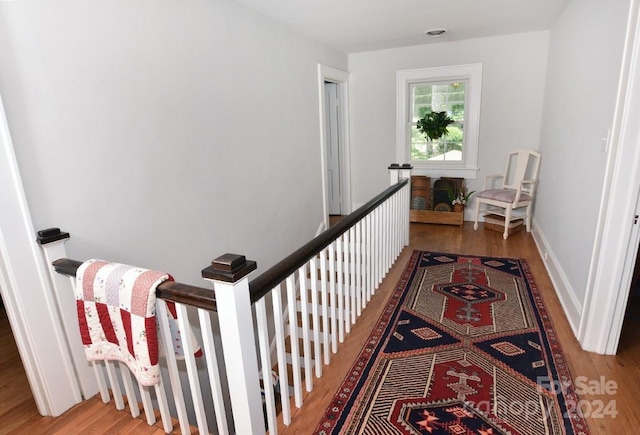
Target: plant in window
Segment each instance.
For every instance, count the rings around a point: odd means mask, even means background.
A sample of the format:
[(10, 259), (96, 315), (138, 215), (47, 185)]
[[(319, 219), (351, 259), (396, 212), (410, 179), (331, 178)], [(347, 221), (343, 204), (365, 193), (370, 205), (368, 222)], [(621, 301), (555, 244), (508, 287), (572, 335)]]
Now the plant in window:
[(454, 120), (448, 116), (446, 111), (436, 112), (431, 111), (426, 113), (423, 117), (418, 120), (416, 125), (418, 130), (424, 134), (428, 139), (433, 140), (439, 139), (439, 138), (448, 134), (448, 126), (454, 122)]

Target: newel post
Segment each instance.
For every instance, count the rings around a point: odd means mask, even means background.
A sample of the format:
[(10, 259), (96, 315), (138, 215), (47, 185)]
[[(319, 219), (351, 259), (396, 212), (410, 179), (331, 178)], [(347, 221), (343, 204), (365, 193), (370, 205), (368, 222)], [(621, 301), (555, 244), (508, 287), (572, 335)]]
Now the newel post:
[(257, 268), (256, 262), (246, 260), (245, 256), (233, 254), (225, 254), (213, 260), (212, 264), (201, 272), (206, 280), (213, 282), (216, 300), (224, 358), (229, 386), (230, 397), (236, 434), (265, 434), (265, 424), (262, 407), (259, 379), (248, 278), (249, 274)]
[(411, 177), (411, 172), (413, 168), (410, 164), (404, 163), (400, 168), (400, 178), (404, 179), (405, 178), (409, 179), (409, 183), (410, 185)]
[(411, 172), (413, 168), (411, 165), (406, 163), (401, 165), (397, 163), (393, 163), (388, 167), (390, 178), (390, 185), (392, 186), (398, 183), (402, 179), (409, 179), (409, 185), (410, 183)]
[(64, 330), (66, 334), (67, 345), (70, 351), (82, 396), (87, 400), (98, 392), (98, 386), (91, 366), (86, 357), (79, 330), (76, 303), (73, 288), (73, 279), (54, 272), (52, 264), (54, 260), (67, 257), (65, 244), (70, 238), (69, 233), (63, 232), (58, 228), (48, 228), (37, 232), (37, 241), (44, 253), (49, 277), (53, 286), (54, 296), (57, 304)]
[(397, 163), (393, 163), (388, 167), (390, 179), (390, 185), (392, 186), (398, 183), (400, 179), (400, 170), (401, 166)]
[(397, 163), (393, 163), (388, 167), (390, 178), (390, 185), (395, 185), (402, 179), (408, 179), (408, 184), (403, 188), (405, 192), (402, 197), (402, 216), (401, 220), (404, 246), (409, 246), (410, 226), (411, 176), (411, 172), (413, 168), (411, 165), (406, 163), (401, 165)]
[(404, 200), (406, 201), (406, 205), (404, 208), (405, 215), (403, 219), (405, 225), (404, 238), (405, 246), (408, 246), (410, 242), (410, 219), (411, 197), (411, 173), (413, 168), (412, 165), (406, 163), (401, 166), (400, 171), (400, 178), (404, 179), (408, 179), (408, 183), (406, 187), (405, 186), (406, 192), (404, 195)]

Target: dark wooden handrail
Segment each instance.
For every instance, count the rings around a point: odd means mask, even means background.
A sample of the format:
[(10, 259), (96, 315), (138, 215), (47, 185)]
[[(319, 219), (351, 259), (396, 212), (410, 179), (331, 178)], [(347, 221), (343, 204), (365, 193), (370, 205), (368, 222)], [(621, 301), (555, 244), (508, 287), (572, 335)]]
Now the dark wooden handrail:
[[(166, 281), (157, 286), (156, 295), (159, 298), (197, 307), (212, 311), (218, 311), (213, 289), (209, 289), (193, 286), (172, 281)], [(66, 276), (75, 277), (78, 269), (82, 262), (66, 258), (62, 258), (51, 262), (56, 272)]]
[[(401, 179), (397, 184), (388, 188), (332, 227), (315, 238), (260, 275), (250, 282), (250, 295), (252, 303), (260, 299), (270, 292), (276, 285), (283, 281), (311, 258), (319, 253), (327, 246), (347, 231), (408, 183), (409, 179)], [(202, 288), (172, 281), (165, 281), (156, 288), (156, 297), (217, 312), (217, 306), (213, 289)], [(75, 278), (78, 268), (83, 262), (65, 258), (61, 258), (52, 262), (55, 272)]]
[(388, 188), (333, 226), (319, 235), (254, 279), (249, 283), (251, 303), (255, 302), (265, 296), (277, 285), (284, 280), (335, 240), (361, 220), (408, 183), (409, 179), (401, 179), (398, 183)]

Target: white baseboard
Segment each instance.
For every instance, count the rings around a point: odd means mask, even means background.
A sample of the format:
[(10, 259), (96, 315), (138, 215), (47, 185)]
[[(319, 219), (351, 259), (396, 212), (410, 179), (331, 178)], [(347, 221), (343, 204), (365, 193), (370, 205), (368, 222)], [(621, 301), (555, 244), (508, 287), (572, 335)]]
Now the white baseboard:
[(548, 243), (546, 238), (534, 220), (532, 227), (532, 234), (535, 242), (558, 297), (574, 334), (577, 338), (582, 311), (582, 307), (576, 295), (561, 266)]

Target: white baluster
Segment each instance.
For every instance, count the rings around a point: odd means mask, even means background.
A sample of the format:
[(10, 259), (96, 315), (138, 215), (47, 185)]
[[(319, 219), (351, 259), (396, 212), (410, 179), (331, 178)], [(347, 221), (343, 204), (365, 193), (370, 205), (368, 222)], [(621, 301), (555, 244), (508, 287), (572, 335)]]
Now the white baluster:
[(262, 369), (263, 388), (265, 396), (265, 403), (269, 433), (273, 434), (277, 433), (276, 407), (275, 400), (274, 387), (271, 374), (272, 370), (269, 331), (264, 297), (255, 302), (257, 327), (259, 342), (261, 363)]
[(301, 374), (300, 357), (298, 335), (298, 323), (296, 303), (295, 278), (295, 273), (286, 278), (287, 298), (288, 302), (290, 346), (291, 350), (293, 372), (294, 394), (295, 404), (298, 409), (302, 406), (302, 397)]
[(300, 300), (302, 323), (303, 352), (304, 356), (305, 383), (306, 387), (306, 391), (310, 392), (313, 388), (313, 378), (311, 366), (312, 359), (309, 321), (308, 300), (307, 273), (307, 267), (308, 263), (305, 264), (298, 269), (299, 276), (300, 288)]
[(120, 410), (124, 409), (124, 403), (122, 394), (119, 382), (116, 374), (115, 367), (115, 363), (109, 360), (105, 361), (105, 366), (115, 404), (116, 409)]
[(342, 263), (344, 268), (343, 277), (344, 292), (343, 299), (344, 300), (345, 330), (346, 334), (349, 334), (351, 329), (351, 311), (352, 307), (351, 303), (350, 262), (350, 230), (343, 233), (343, 258)]
[(333, 354), (337, 353), (338, 342), (337, 341), (337, 318), (336, 283), (335, 258), (335, 242), (328, 246), (329, 253), (329, 262), (330, 302), (331, 313), (330, 314), (331, 325), (330, 329), (331, 341), (331, 347)]
[(275, 336), (277, 361), (278, 361), (278, 373), (280, 380), (280, 387), (283, 421), (287, 426), (291, 421), (291, 414), (289, 398), (289, 392), (288, 375), (286, 355), (284, 324), (285, 320), (283, 315), (282, 298), (280, 283), (271, 292), (272, 300)]
[[(164, 300), (158, 299), (156, 302), (156, 316), (159, 326), (160, 336), (167, 366), (167, 369), (173, 394), (173, 399), (176, 409), (181, 431), (185, 434), (189, 429), (189, 425), (185, 402), (183, 397), (181, 384), (174, 348), (173, 342), (168, 321), (168, 309)], [(163, 421), (169, 417), (162, 414)], [(155, 392), (158, 393), (158, 388)]]
[(327, 280), (327, 267), (326, 262), (327, 252), (326, 248), (320, 252), (320, 272), (321, 294), (322, 316), (322, 330), (323, 334), (322, 337), (324, 362), (327, 366), (330, 362), (329, 335), (328, 299)]
[(134, 392), (133, 387), (131, 376), (131, 372), (125, 364), (119, 364), (121, 378), (124, 386), (126, 395), (132, 417), (136, 418), (140, 415), (140, 411), (136, 396)]
[(149, 391), (149, 387), (144, 386), (138, 383), (139, 390), (147, 423), (150, 426), (156, 423), (156, 419), (154, 411), (153, 405)]
[(384, 257), (383, 252), (384, 247), (383, 230), (383, 204), (381, 204), (375, 209), (376, 215), (376, 228), (377, 250), (377, 265), (378, 285), (381, 281)]
[[(154, 387), (163, 426), (165, 433), (171, 433), (173, 430), (173, 426), (172, 417), (171, 417), (166, 394), (162, 379), (161, 379), (159, 384), (156, 384)], [(185, 428), (181, 425), (182, 434), (184, 432)]]
[(366, 294), (366, 299), (368, 303), (371, 299), (372, 295), (371, 280), (371, 220), (372, 216), (371, 213), (365, 217), (364, 222), (364, 226), (365, 230), (364, 235), (364, 275)]
[(355, 225), (356, 243), (355, 259), (356, 267), (356, 297), (357, 317), (360, 316), (365, 305), (365, 301), (363, 301), (362, 270), (361, 243), (362, 245), (362, 220)]
[(318, 295), (317, 284), (318, 274), (316, 256), (310, 259), (311, 289), (312, 319), (315, 369), (316, 377), (319, 378), (322, 376), (322, 367), (320, 333), (320, 325), (318, 307)]
[(353, 226), (349, 230), (349, 237), (350, 241), (349, 246), (349, 253), (350, 275), (350, 283), (349, 287), (351, 303), (351, 323), (356, 324), (357, 308), (356, 294), (358, 290), (356, 286), (356, 243), (355, 230)]
[(344, 289), (344, 281), (343, 268), (344, 256), (342, 247), (343, 245), (343, 239), (344, 235), (342, 235), (337, 238), (336, 243), (337, 271), (337, 288), (338, 310), (338, 331), (340, 344), (344, 341), (345, 329), (344, 318), (345, 320)]
[(216, 418), (218, 433), (222, 435), (229, 433), (229, 425), (228, 425), (221, 382), (217, 353), (215, 348), (213, 330), (210, 313), (208, 310), (198, 309), (198, 315), (202, 333), (202, 349), (207, 362), (206, 364), (213, 401)]
[[(191, 339), (192, 332), (188, 317), (186, 306), (180, 303), (176, 303), (177, 320), (182, 338), (182, 345), (184, 353), (184, 357), (194, 410), (197, 424), (200, 434), (204, 434), (208, 433), (208, 425), (203, 401), (198, 372), (194, 355), (195, 349)], [(172, 350), (166, 349), (167, 353)]]
[(91, 363), (96, 381), (99, 387), (99, 390), (102, 402), (106, 404), (110, 402), (110, 396), (104, 375), (104, 373), (99, 362), (93, 360)]

